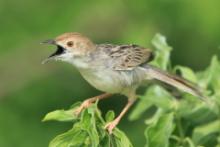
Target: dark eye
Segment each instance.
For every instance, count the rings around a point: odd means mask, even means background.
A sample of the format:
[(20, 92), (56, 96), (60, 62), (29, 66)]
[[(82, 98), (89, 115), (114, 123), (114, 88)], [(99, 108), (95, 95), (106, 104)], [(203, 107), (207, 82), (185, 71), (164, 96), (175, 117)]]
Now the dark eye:
[(68, 43), (67, 41), (67, 46), (70, 47), (71, 47), (75, 44), (74, 43), (73, 41), (69, 41)]

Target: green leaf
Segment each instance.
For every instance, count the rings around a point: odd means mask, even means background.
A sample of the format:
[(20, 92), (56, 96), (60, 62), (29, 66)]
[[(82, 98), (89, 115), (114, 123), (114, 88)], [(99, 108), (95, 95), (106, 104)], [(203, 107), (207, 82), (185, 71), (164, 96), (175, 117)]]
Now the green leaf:
[(175, 109), (177, 106), (177, 102), (170, 93), (169, 93), (161, 87), (159, 86), (152, 86), (148, 88), (146, 92), (143, 96), (138, 96), (140, 97), (140, 101), (136, 106), (134, 110), (132, 112), (129, 117), (130, 120), (135, 120), (141, 117), (142, 114), (146, 111), (153, 105), (157, 106), (164, 109), (165, 110)]
[(150, 125), (155, 125), (158, 121), (159, 119), (164, 113), (163, 109), (159, 108), (158, 108), (152, 117), (149, 118), (145, 120), (145, 124)]
[(70, 109), (72, 110), (66, 110), (68, 111), (62, 110), (56, 110), (47, 114), (43, 119), (42, 121), (48, 121), (52, 120), (59, 121), (66, 121), (64, 122), (76, 120), (77, 118), (74, 114), (74, 110)]
[(203, 87), (207, 87), (210, 86), (217, 91), (214, 92), (217, 92), (220, 87), (220, 64), (218, 60), (217, 56), (213, 56), (211, 62), (210, 66), (205, 70), (206, 71), (200, 72), (198, 74), (199, 79), (200, 77), (200, 83)]
[(67, 122), (77, 120), (77, 116), (74, 114), (74, 110), (80, 106), (80, 102), (77, 102), (71, 106), (69, 110), (56, 110), (49, 113), (44, 117), (42, 121), (45, 122), (45, 121), (49, 121), (53, 120), (56, 121)]
[[(184, 144), (185, 142), (184, 146), (191, 147), (196, 147), (192, 140), (188, 137), (184, 139)], [(185, 144), (186, 144), (186, 145), (185, 146)]]
[(112, 121), (115, 117), (115, 113), (112, 111), (108, 111), (105, 116), (106, 123), (107, 122), (108, 122)]
[(180, 72), (183, 78), (184, 77), (186, 79), (195, 83), (197, 82), (197, 78), (195, 72), (194, 74), (193, 70), (188, 67), (186, 67), (178, 65), (179, 66), (175, 66), (174, 70), (175, 72), (180, 71)]
[(168, 147), (169, 145), (169, 139), (174, 128), (173, 119), (174, 119), (174, 115), (173, 113), (169, 113), (167, 114), (161, 115), (157, 122), (153, 122), (153, 123), (149, 125), (145, 132), (145, 137), (146, 135), (147, 142), (146, 146), (149, 147)]
[(140, 99), (135, 106), (135, 107), (129, 115), (129, 120), (133, 121), (139, 119), (145, 111), (149, 109), (152, 105), (152, 103), (144, 97), (142, 96), (140, 96)]
[(211, 120), (213, 120), (217, 118), (219, 113), (219, 110), (217, 105), (216, 104), (212, 105), (211, 106), (206, 103), (197, 100), (193, 97), (192, 97), (192, 99), (188, 99), (190, 98), (190, 95), (186, 95), (185, 94), (184, 99), (182, 99), (178, 106), (178, 108), (176, 112), (176, 114), (180, 116), (186, 120), (193, 125), (198, 125), (203, 124)]
[(74, 146), (72, 147), (77, 146), (82, 146), (87, 144), (88, 146), (88, 136), (86, 132), (81, 130), (80, 125), (78, 124), (76, 125), (70, 130), (65, 133), (61, 134), (56, 137), (50, 142), (49, 147), (67, 147)]
[(208, 140), (208, 135), (213, 135), (211, 134), (218, 133), (219, 135), (220, 131), (220, 120), (216, 120), (201, 126), (195, 128), (193, 132), (193, 137), (192, 135), (193, 141), (197, 144), (202, 144), (208, 141), (207, 138)]
[(76, 102), (70, 106), (70, 109), (75, 109), (81, 105), (81, 102)]
[(159, 107), (167, 110), (175, 108), (174, 107), (176, 102), (175, 101), (175, 100), (172, 95), (162, 88), (163, 87), (157, 86), (152, 86), (150, 87), (149, 87), (145, 95), (141, 97), (143, 97), (143, 98), (148, 100), (151, 103)]
[(99, 137), (96, 125), (95, 115), (95, 111), (94, 111), (95, 109), (90, 107), (90, 108), (87, 109), (89, 110), (84, 111), (81, 122), (80, 123), (81, 129), (86, 131), (88, 134), (90, 141), (92, 147), (94, 147), (98, 146), (99, 142)]
[(114, 133), (113, 131), (114, 138), (114, 142), (117, 147), (133, 147), (133, 146), (126, 136), (123, 132), (117, 129), (115, 129)]
[(163, 35), (159, 34), (156, 34), (154, 38), (152, 39), (152, 43), (155, 48), (155, 58), (151, 63), (156, 66), (160, 67), (165, 70), (166, 70), (168, 65), (170, 65), (170, 51), (173, 49), (167, 44), (166, 39)]

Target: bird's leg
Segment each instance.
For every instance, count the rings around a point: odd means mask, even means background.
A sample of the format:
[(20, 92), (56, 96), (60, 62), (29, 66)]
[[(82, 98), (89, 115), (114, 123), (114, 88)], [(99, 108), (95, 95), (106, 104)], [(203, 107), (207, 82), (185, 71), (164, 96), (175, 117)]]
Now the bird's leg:
[(112, 131), (116, 126), (124, 115), (132, 105), (134, 103), (135, 99), (128, 99), (128, 101), (126, 105), (121, 112), (118, 117), (117, 117), (112, 121), (108, 123), (105, 125), (105, 130), (106, 128), (111, 135), (112, 133)]
[(94, 102), (97, 100), (99, 100), (110, 97), (112, 94), (106, 93), (100, 95), (87, 99), (84, 101), (83, 102), (80, 106), (80, 107), (75, 110), (74, 113), (74, 114), (79, 115), (82, 111), (83, 110), (87, 108)]

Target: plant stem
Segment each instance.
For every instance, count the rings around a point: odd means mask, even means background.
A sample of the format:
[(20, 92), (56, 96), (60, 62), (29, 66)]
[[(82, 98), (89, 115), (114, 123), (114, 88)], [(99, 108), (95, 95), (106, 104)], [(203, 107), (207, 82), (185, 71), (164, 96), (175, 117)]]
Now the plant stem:
[(179, 116), (177, 116), (177, 127), (180, 138), (179, 136), (180, 139), (179, 142), (180, 140), (179, 144), (182, 144), (184, 140), (185, 136), (184, 133), (184, 129), (183, 131), (181, 120)]

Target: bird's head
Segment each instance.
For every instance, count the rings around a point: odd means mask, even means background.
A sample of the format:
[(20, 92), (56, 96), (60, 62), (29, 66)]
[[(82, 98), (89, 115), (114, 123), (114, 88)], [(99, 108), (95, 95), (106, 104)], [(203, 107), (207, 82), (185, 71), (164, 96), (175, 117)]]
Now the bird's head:
[(87, 55), (94, 50), (95, 50), (95, 46), (93, 42), (88, 38), (84, 36), (79, 33), (65, 33), (59, 36), (54, 39), (50, 39), (42, 42), (42, 44), (49, 44), (57, 46), (57, 50), (46, 59), (42, 62), (44, 63), (52, 59), (65, 61), (70, 62), (75, 58), (78, 57), (82, 57)]

